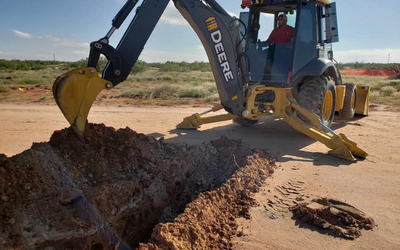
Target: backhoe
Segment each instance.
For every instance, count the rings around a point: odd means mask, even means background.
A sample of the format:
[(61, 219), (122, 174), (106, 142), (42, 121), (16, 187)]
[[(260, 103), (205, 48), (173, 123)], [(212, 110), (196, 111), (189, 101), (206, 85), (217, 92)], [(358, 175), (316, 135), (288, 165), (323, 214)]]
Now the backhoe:
[[(337, 111), (340, 119), (351, 119), (355, 113), (368, 115), (369, 88), (343, 83), (339, 72), (333, 62), (332, 43), (339, 42), (336, 5), (329, 0), (303, 0), (299, 1), (281, 0), (243, 0), (241, 6), (245, 11), (240, 14), (240, 18), (233, 17), (214, 0), (173, 0), (175, 6), (195, 31), (202, 43), (209, 59), (220, 99), (220, 104), (205, 112), (187, 117), (176, 128), (195, 129), (203, 124), (233, 119), (237, 123), (247, 126), (254, 124), (263, 116), (274, 116), (288, 123), (297, 130), (323, 143), (330, 149), (329, 154), (351, 161), (356, 161), (356, 157), (366, 158), (367, 154), (344, 135), (335, 133), (330, 127)], [(126, 79), (139, 57), (148, 39), (170, 0), (143, 0), (116, 49), (109, 45), (109, 39), (139, 2), (138, 0), (128, 0), (112, 21), (112, 27), (104, 37), (91, 43), (88, 63), (87, 67), (73, 70), (58, 77), (53, 86), (53, 93), (56, 101), (67, 120), (83, 141), (89, 111), (98, 94), (104, 89), (111, 89)], [(273, 29), (278, 26), (278, 16), (285, 15), (294, 29), (293, 38), (286, 42), (269, 44), (259, 39), (260, 21), (263, 15), (273, 16)], [(101, 54), (109, 60), (100, 77), (96, 69)], [(223, 109), (228, 113), (205, 118), (204, 114)]]

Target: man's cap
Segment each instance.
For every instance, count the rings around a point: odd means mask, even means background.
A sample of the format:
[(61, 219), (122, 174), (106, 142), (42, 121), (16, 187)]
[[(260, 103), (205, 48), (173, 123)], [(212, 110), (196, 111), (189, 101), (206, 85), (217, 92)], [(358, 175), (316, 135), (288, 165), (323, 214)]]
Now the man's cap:
[(277, 19), (279, 20), (286, 19), (287, 21), (287, 16), (284, 14), (280, 14)]

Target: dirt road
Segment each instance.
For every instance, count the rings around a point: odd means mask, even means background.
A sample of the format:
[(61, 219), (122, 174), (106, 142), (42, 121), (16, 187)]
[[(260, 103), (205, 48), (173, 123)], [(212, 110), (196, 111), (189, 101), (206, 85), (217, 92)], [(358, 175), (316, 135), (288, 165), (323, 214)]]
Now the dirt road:
[[(367, 159), (353, 164), (327, 155), (328, 150), (323, 144), (315, 142), (294, 130), (284, 123), (269, 119), (263, 119), (251, 129), (226, 122), (203, 126), (199, 131), (184, 131), (175, 129), (175, 125), (188, 115), (208, 109), (208, 107), (110, 107), (94, 106), (89, 117), (91, 123), (100, 123), (117, 128), (128, 126), (135, 131), (156, 137), (164, 137), (166, 142), (180, 142), (194, 144), (219, 138), (222, 134), (232, 139), (242, 139), (253, 146), (268, 149), (271, 154), (277, 156), (280, 166), (273, 176), (256, 196), (259, 206), (251, 209), (252, 220), (240, 220), (245, 235), (236, 239), (234, 249), (400, 249), (400, 157), (398, 153), (400, 149), (400, 113), (386, 111), (372, 111), (370, 116), (353, 121), (349, 125), (333, 124), (334, 130), (345, 134), (371, 155)], [(360, 209), (373, 218), (378, 226), (371, 231), (364, 231), (359, 239), (351, 241), (322, 234), (317, 230), (300, 223), (292, 219), (292, 213), (287, 211), (288, 205), (299, 196), (309, 197), (324, 196), (332, 196), (343, 200)], [(68, 125), (61, 113), (56, 106), (22, 105), (1, 104), (0, 109), (0, 152), (10, 156), (17, 154), (29, 148), (33, 142), (48, 141), (54, 130), (62, 129)]]

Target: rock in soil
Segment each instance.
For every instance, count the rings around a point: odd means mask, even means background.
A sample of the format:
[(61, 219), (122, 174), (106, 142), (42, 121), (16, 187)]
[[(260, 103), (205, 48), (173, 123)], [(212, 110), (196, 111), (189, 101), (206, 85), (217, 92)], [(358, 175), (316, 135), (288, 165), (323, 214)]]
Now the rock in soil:
[(299, 219), (301, 222), (306, 223), (321, 229), (321, 233), (326, 233), (333, 236), (346, 238), (347, 239), (354, 239), (361, 236), (361, 229), (371, 230), (375, 225), (374, 220), (366, 215), (365, 213), (350, 205), (337, 199), (323, 198), (313, 199), (311, 203), (305, 203), (299, 204), (291, 208), (295, 217)]
[(137, 133), (128, 128), (117, 130), (97, 124), (89, 124), (91, 130), (86, 136), (86, 143), (81, 142), (70, 128), (55, 132), (48, 143), (35, 143), (32, 148), (10, 158), (0, 154), (0, 229), (1, 249), (133, 249), (138, 247), (142, 249), (230, 249), (232, 244), (230, 239), (237, 234), (237, 225), (235, 219), (240, 216), (249, 217), (250, 206), (254, 205), (253, 193), (258, 191), (263, 182), (275, 166), (274, 161), (266, 151), (254, 149), (240, 141), (224, 138), (194, 146), (179, 144), (169, 144), (151, 137)]

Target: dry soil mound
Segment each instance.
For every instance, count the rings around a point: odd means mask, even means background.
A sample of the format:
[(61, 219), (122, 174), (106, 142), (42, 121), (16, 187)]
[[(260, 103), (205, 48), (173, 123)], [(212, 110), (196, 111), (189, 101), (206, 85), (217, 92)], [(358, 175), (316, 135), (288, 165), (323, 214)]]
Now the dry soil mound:
[(238, 232), (235, 218), (239, 216), (248, 216), (249, 207), (254, 204), (251, 192), (256, 192), (269, 173), (273, 171), (274, 161), (268, 157), (265, 151), (256, 150), (240, 141), (227, 140), (226, 138), (195, 146), (171, 144), (135, 132), (127, 128), (116, 131), (103, 125), (90, 124), (90, 132), (87, 136), (87, 143), (81, 143), (70, 128), (55, 132), (49, 143), (35, 143), (31, 149), (10, 158), (0, 154), (0, 249), (16, 248), (23, 249), (131, 249), (139, 246), (139, 242), (149, 242), (140, 244), (141, 249), (177, 248), (186, 249), (190, 248), (197, 249), (214, 248), (227, 249), (231, 247), (230, 238)]
[(338, 237), (342, 237), (348, 239), (353, 239), (361, 236), (361, 229), (372, 229), (375, 225), (374, 220), (358, 209), (346, 203), (336, 199), (326, 198), (314, 199), (311, 203), (306, 203), (300, 204), (292, 208), (293, 214), (303, 222), (307, 223), (322, 229), (322, 232)]

